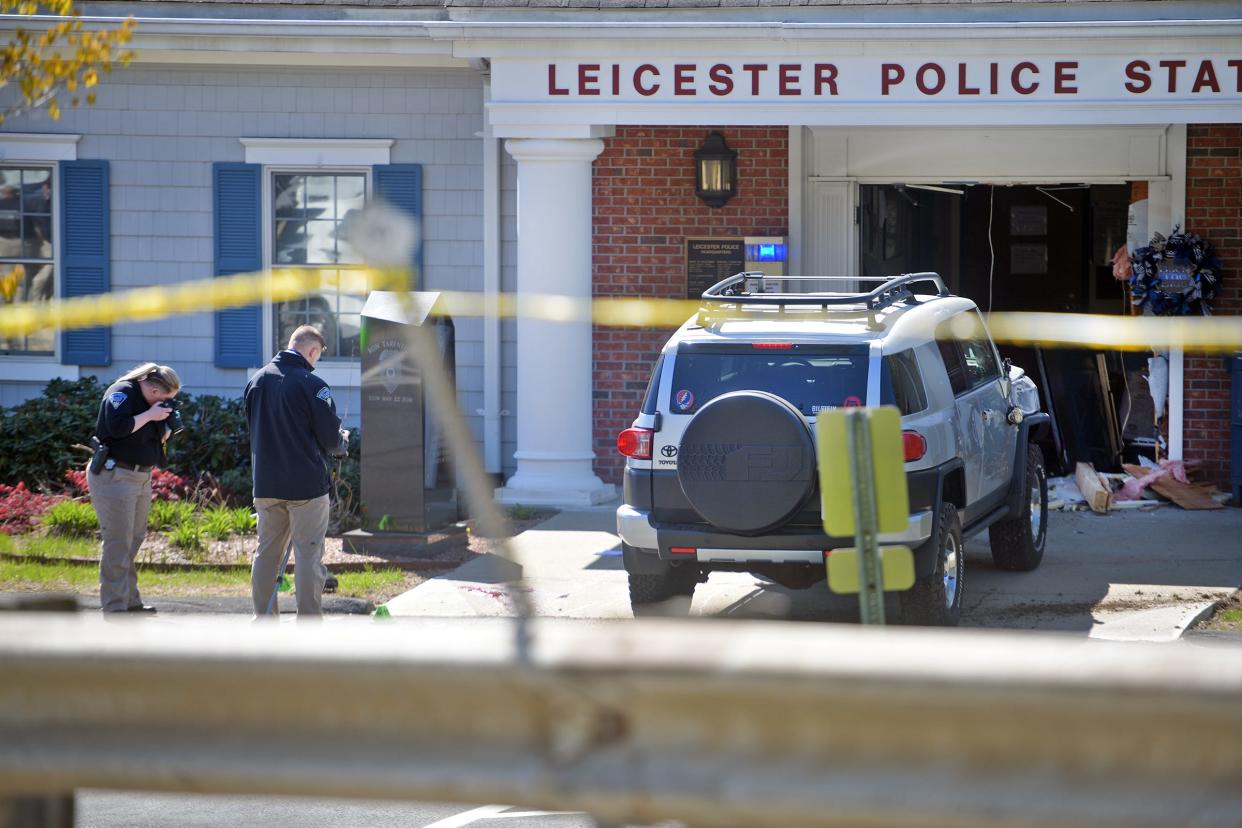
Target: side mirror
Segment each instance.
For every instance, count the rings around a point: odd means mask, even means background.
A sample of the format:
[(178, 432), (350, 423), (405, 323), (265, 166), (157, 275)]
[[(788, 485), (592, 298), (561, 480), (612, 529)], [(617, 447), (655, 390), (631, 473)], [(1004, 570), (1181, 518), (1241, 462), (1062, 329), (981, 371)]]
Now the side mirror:
[(1011, 374), (1013, 366), (1011, 358), (1004, 358), (1002, 366), (1002, 372), (1001, 384), (1003, 395), (1008, 402), (1011, 396), (1012, 386)]

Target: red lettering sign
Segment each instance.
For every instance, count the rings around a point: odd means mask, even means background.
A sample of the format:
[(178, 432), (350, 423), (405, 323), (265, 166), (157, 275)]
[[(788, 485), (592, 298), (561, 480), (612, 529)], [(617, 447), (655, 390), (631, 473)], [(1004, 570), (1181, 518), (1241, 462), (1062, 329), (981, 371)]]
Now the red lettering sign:
[(1075, 94), (1079, 91), (1077, 86), (1070, 86), (1076, 82), (1076, 71), (1078, 67), (1078, 61), (1069, 61), (1065, 62), (1055, 62), (1054, 67), (1054, 94)]

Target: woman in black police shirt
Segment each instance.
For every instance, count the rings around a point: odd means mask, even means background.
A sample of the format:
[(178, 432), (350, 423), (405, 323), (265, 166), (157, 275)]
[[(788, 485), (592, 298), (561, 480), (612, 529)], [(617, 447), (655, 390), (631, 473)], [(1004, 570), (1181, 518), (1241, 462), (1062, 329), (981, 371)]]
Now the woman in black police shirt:
[(168, 436), (164, 421), (172, 410), (158, 404), (176, 395), (181, 387), (179, 376), (169, 367), (146, 363), (126, 373), (107, 389), (101, 402), (95, 436), (109, 447), (108, 458), (97, 474), (88, 472), (88, 482), (92, 503), (98, 515), (102, 540), (100, 564), (100, 589), (101, 607), (104, 612), (153, 612), (154, 608), (143, 604), (138, 590), (134, 560), (145, 536), (151, 499), (151, 474), (154, 467), (165, 461), (164, 444)]

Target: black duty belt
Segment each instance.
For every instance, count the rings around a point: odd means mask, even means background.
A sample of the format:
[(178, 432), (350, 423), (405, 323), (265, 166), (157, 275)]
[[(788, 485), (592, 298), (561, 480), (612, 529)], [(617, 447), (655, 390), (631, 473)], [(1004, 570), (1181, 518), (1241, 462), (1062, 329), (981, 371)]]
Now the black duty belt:
[(116, 467), (141, 473), (152, 472), (154, 465), (144, 465), (134, 464), (114, 458), (110, 459)]

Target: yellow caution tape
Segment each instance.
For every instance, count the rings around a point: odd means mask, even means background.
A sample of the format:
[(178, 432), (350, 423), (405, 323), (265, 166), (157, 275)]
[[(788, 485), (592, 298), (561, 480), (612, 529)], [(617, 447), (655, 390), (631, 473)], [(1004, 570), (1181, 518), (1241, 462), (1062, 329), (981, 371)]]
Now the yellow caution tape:
[[(0, 337), (19, 337), (49, 328), (67, 330), (153, 320), (173, 315), (216, 310), (259, 303), (289, 301), (326, 288), (359, 294), (372, 290), (404, 290), (410, 283), (410, 271), (363, 269), (308, 269), (298, 268), (252, 273), (68, 299), (10, 305), (0, 308)], [(994, 340), (1006, 344), (1075, 347), (1142, 351), (1179, 347), (1198, 352), (1229, 352), (1242, 349), (1242, 317), (1135, 317), (1058, 313), (1005, 313), (992, 313), (987, 320)], [(434, 313), (457, 317), (494, 315), (504, 318), (521, 317), (558, 322), (590, 320), (595, 324), (610, 327), (676, 328), (690, 318), (702, 307), (700, 300), (519, 294), (488, 295), (483, 293), (444, 291)], [(970, 335), (964, 330), (954, 335)]]

